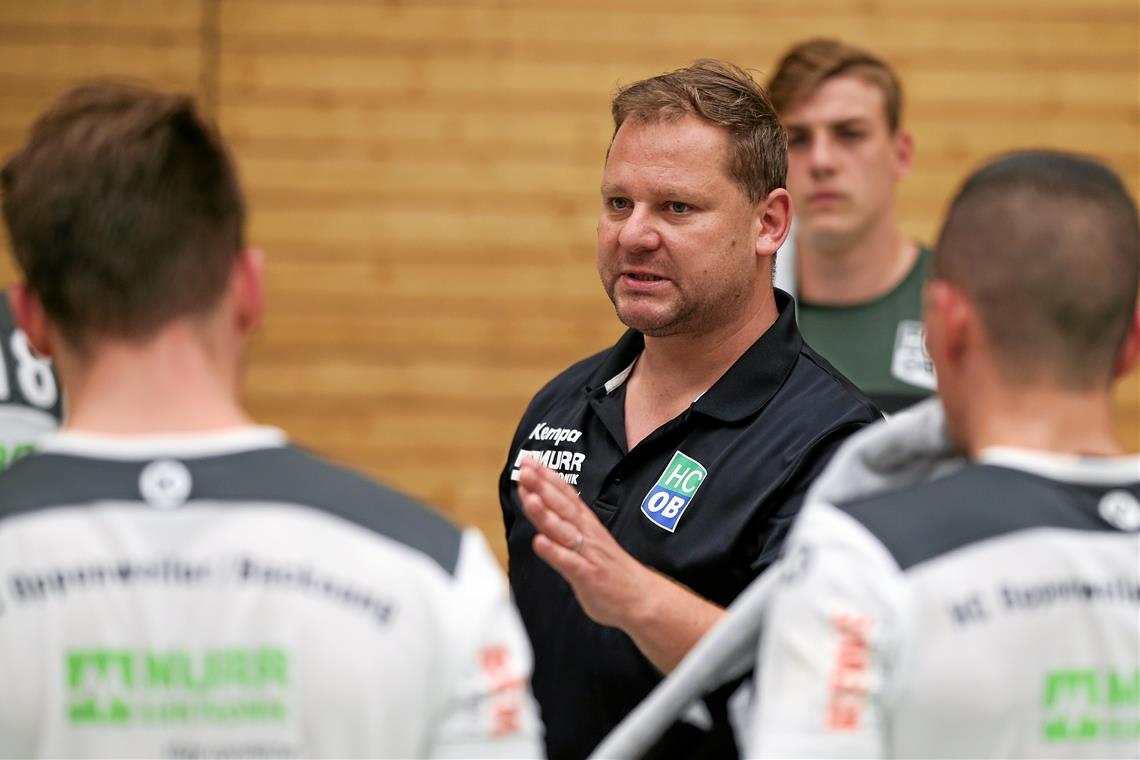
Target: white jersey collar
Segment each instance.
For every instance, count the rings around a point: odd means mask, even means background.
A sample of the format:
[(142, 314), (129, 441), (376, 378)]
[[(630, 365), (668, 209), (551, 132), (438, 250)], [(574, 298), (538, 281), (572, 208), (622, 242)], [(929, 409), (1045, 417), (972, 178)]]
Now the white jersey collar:
[(43, 437), (36, 444), (36, 451), (98, 458), (129, 460), (160, 457), (181, 458), (195, 458), (224, 455), (265, 448), (278, 448), (287, 444), (287, 437), (283, 431), (275, 427), (251, 425), (201, 432), (121, 435), (67, 430)]
[(1111, 457), (1087, 457), (1011, 447), (995, 446), (983, 449), (976, 460), (980, 463), (1019, 470), (1058, 481), (1095, 485), (1113, 485), (1140, 482), (1140, 455), (1127, 455)]
[(612, 393), (618, 388), (626, 382), (633, 370), (640, 355), (640, 353), (626, 368), (610, 379), (604, 385), (605, 391), (607, 395)]

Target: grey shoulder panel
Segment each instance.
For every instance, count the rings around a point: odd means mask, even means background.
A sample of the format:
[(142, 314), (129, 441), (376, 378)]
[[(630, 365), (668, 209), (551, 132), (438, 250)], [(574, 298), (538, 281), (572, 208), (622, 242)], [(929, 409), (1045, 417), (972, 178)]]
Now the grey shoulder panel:
[[(275, 502), (312, 508), (340, 518), (428, 555), (449, 574), (455, 574), (462, 534), (459, 528), (431, 509), (390, 488), (338, 466), (331, 465), (293, 446), (209, 457), (177, 459), (190, 472), (191, 490), (185, 501), (190, 507), (195, 500), (230, 502), (237, 507), (250, 502)], [(60, 454), (35, 454), (24, 458), (0, 476), (0, 520), (23, 513), (63, 506), (76, 506), (106, 500), (135, 502), (145, 509), (146, 500), (139, 487), (143, 470), (154, 460), (146, 459), (127, 461), (94, 459)]]
[[(1024, 472), (994, 466), (972, 465), (953, 475), (914, 488), (836, 505), (864, 526), (886, 547), (903, 570), (981, 541), (1035, 528), (1057, 528), (1078, 531), (1120, 531), (1098, 514), (1098, 502), (1108, 491), (1119, 489), (1054, 481)], [(1123, 489), (1140, 497), (1140, 484), (1132, 484)]]

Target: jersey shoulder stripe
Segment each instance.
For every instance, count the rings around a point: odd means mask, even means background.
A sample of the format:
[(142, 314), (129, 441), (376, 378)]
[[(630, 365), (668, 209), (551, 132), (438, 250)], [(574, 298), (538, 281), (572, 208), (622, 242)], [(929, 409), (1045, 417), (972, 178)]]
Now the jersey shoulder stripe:
[(857, 521), (886, 547), (902, 570), (979, 542), (1018, 532), (1040, 528), (1053, 528), (1091, 532), (1120, 532), (1120, 528), (1107, 521), (1098, 511), (1099, 501), (1110, 491), (1123, 491), (1140, 498), (1140, 482), (1109, 486), (1057, 481), (1030, 473), (998, 466), (972, 464), (953, 475), (912, 488), (837, 504), (837, 508)]
[[(193, 508), (194, 501), (230, 504), (237, 508), (246, 503), (279, 503), (311, 508), (337, 517), (427, 555), (450, 575), (455, 575), (463, 532), (440, 514), (397, 491), (341, 467), (326, 462), (292, 445), (211, 456), (173, 458), (188, 469), (192, 486), (183, 508)], [(26, 457), (0, 476), (0, 520), (59, 507), (73, 507), (104, 501), (135, 503), (142, 509), (149, 509), (140, 487), (143, 471), (155, 459), (102, 459), (65, 454), (39, 453)]]

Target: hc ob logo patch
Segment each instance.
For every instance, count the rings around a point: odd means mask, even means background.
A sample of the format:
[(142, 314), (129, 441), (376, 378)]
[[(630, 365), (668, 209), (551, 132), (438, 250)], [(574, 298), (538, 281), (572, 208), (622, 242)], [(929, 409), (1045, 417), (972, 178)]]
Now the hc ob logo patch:
[(675, 532), (677, 523), (703, 481), (707, 473), (706, 469), (698, 462), (677, 450), (654, 487), (647, 494), (642, 503), (642, 512), (654, 524), (670, 532)]

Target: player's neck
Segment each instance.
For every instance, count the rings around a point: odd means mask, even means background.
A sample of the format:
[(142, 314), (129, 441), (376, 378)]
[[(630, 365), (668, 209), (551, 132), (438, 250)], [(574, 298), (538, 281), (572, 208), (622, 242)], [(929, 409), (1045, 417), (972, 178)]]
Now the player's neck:
[(659, 337), (646, 336), (644, 352), (634, 372), (655, 379), (655, 384), (676, 389), (703, 392), (723, 374), (776, 321), (778, 314), (773, 295), (769, 294), (759, 303), (739, 310), (737, 319), (708, 331), (697, 334), (690, 333)]
[(1018, 387), (1013, 388), (997, 387), (986, 393), (983, 403), (973, 404), (967, 443), (968, 452), (973, 459), (984, 449), (997, 446), (1021, 448), (1052, 453), (1100, 457), (1121, 455), (1125, 452), (1114, 432), (1111, 395), (1103, 389), (1084, 392), (1069, 391), (1052, 387)]
[(812, 235), (801, 228), (796, 238), (797, 289), (800, 299), (812, 303), (832, 305), (856, 304), (871, 301), (888, 293), (904, 280), (913, 267), (918, 255), (918, 246), (903, 236), (892, 212), (867, 229), (841, 239)]
[(178, 323), (163, 328), (156, 336), (141, 343), (102, 340), (91, 356), (82, 361), (62, 356), (57, 361), (57, 367), (68, 393), (68, 412), (64, 428), (84, 432), (122, 434), (201, 432), (251, 424), (239, 404), (237, 382), (238, 368), (236, 355), (230, 360), (218, 346), (210, 346), (193, 325)]
[(662, 424), (681, 413), (716, 382), (773, 324), (779, 316), (773, 295), (769, 287), (759, 304), (738, 310), (740, 318), (709, 332), (645, 338), (645, 347), (627, 384), (626, 407), (627, 444), (631, 447)]

